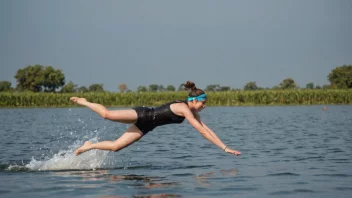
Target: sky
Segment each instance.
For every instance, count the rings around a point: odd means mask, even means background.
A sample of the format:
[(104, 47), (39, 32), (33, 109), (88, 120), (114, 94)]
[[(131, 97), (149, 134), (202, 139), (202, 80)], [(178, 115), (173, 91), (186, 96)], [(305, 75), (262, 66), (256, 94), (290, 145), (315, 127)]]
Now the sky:
[(0, 0), (0, 81), (9, 81), (16, 87), (15, 75), (18, 69), (37, 64), (63, 70), (67, 82), (71, 81), (80, 86), (88, 86), (95, 83), (103, 84), (105, 89), (111, 91), (118, 91), (118, 85), (124, 83), (132, 90), (136, 90), (139, 85), (148, 86), (152, 84), (178, 86), (188, 80), (195, 82), (198, 88), (204, 88), (212, 83), (242, 89), (247, 82), (254, 81), (261, 87), (272, 87), (279, 84), (284, 78), (293, 78), (299, 87), (305, 87), (307, 83), (312, 82), (316, 85), (330, 84), (327, 77), (331, 70), (339, 66), (352, 64), (352, 0), (223, 0), (150, 0), (146, 1), (128, 0), (123, 1), (113, 0), (94, 1), (90, 0), (33, 0), (29, 1), (13, 0)]

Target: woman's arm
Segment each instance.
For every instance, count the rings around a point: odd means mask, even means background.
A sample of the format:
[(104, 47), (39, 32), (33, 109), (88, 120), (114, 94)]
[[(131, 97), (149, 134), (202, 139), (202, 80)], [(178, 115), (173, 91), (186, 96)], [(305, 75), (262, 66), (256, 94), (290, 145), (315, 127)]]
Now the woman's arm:
[[(210, 132), (198, 121), (190, 110), (186, 107), (181, 110), (184, 116), (194, 128), (198, 130), (202, 136), (225, 151), (226, 152), (238, 155), (241, 153), (237, 151), (235, 151), (227, 147), (216, 135), (214, 137), (211, 132)], [(215, 134), (214, 131), (213, 133)]]
[[(194, 115), (195, 119), (212, 135), (214, 139), (215, 139), (220, 142), (222, 142), (215, 133), (215, 132), (210, 129), (205, 123), (201, 121), (200, 116), (199, 114), (195, 112)], [(223, 150), (228, 153), (233, 153), (231, 154), (239, 155), (242, 153), (236, 150), (234, 150), (226, 146), (222, 148), (224, 149)]]

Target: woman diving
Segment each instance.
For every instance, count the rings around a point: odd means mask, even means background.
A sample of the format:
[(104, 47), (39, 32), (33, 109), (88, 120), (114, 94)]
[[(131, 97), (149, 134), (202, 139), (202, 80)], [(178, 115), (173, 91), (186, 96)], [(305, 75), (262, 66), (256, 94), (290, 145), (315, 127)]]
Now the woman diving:
[(104, 141), (96, 143), (92, 143), (88, 141), (84, 143), (84, 145), (77, 149), (75, 153), (78, 155), (92, 149), (96, 149), (114, 151), (118, 151), (132, 144), (140, 139), (150, 131), (152, 131), (155, 127), (167, 124), (183, 123), (185, 117), (193, 127), (198, 130), (202, 136), (226, 152), (235, 155), (240, 155), (241, 153), (226, 146), (218, 137), (200, 118), (199, 112), (205, 108), (207, 97), (203, 90), (197, 88), (193, 82), (187, 81), (185, 88), (190, 91), (187, 100), (182, 100), (170, 102), (154, 108), (142, 107), (136, 107), (129, 110), (108, 110), (103, 105), (89, 102), (85, 98), (71, 97), (70, 100), (80, 105), (85, 106), (97, 113), (105, 119), (122, 123), (132, 124), (121, 137), (114, 141)]

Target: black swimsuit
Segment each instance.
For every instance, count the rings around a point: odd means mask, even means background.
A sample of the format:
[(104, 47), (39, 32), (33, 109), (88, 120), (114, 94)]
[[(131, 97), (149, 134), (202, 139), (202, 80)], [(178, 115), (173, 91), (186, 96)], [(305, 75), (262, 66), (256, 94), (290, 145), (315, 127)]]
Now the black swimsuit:
[(182, 102), (187, 104), (187, 101), (180, 100), (178, 101), (174, 101), (155, 108), (143, 107), (137, 107), (133, 108), (137, 113), (137, 121), (135, 124), (143, 133), (144, 135), (153, 130), (155, 127), (164, 125), (169, 124), (177, 123), (181, 123), (184, 121), (185, 117), (179, 116), (173, 113), (170, 107), (171, 104), (178, 103), (182, 103)]

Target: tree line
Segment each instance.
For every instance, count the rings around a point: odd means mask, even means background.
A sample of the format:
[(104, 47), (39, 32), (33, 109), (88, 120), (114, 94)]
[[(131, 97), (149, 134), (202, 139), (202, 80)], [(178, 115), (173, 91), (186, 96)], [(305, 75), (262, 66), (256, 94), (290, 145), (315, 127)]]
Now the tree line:
[[(11, 87), (11, 82), (7, 81), (0, 81), (0, 92), (11, 91), (24, 92), (22, 91), (41, 92), (51, 92), (70, 93), (77, 92), (81, 93), (90, 92), (105, 92), (103, 84), (92, 84), (88, 87), (84, 86), (79, 86), (71, 81), (67, 83), (65, 81), (65, 76), (62, 70), (53, 68), (52, 66), (44, 66), (36, 64), (38, 65), (28, 65), (27, 67), (18, 70), (14, 77), (16, 80), (17, 84), (15, 88)], [(306, 84), (306, 89), (348, 89), (352, 88), (352, 65), (343, 65), (331, 70), (331, 71), (327, 77), (330, 83), (322, 87), (318, 85), (314, 86), (314, 83), (310, 82)], [(256, 82), (254, 81), (247, 82), (243, 88), (243, 90), (283, 89), (297, 89), (299, 88), (292, 78), (286, 78), (278, 85), (271, 88), (265, 88), (257, 86)], [(168, 85), (165, 87), (162, 85), (152, 84), (148, 86), (139, 86), (136, 91), (139, 92), (163, 92), (167, 91), (171, 92), (176, 91), (184, 91), (184, 84), (180, 84), (177, 89), (172, 85)], [(205, 91), (211, 91), (215, 92), (222, 91), (234, 91), (239, 89), (233, 89), (228, 86), (221, 86), (218, 84), (211, 84), (206, 86)], [(121, 93), (132, 92), (127, 86), (126, 84), (120, 84), (116, 87)]]

